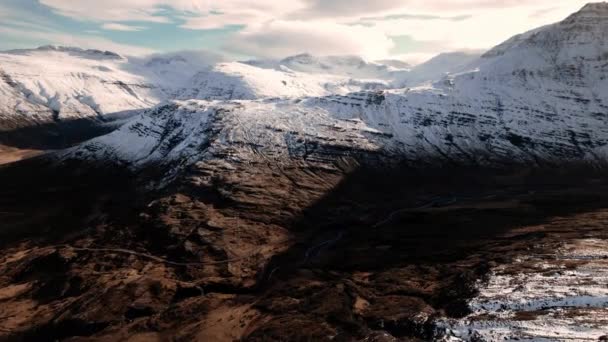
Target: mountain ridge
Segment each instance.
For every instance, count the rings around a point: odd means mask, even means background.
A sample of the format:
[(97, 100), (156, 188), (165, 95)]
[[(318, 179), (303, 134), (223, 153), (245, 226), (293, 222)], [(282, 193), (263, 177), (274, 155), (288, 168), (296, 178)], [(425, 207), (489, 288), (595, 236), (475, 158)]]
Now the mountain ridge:
[[(339, 94), (362, 90), (392, 88), (394, 83), (408, 78), (409, 69), (400, 69), (376, 63), (368, 63), (357, 57), (317, 57), (310, 55), (299, 55), (286, 58), (278, 62), (265, 61), (223, 62), (219, 57), (193, 52), (173, 53), (143, 57), (124, 57), (109, 51), (94, 50), (57, 46), (44, 46), (36, 49), (25, 49), (0, 52), (0, 130), (11, 130), (64, 120), (102, 119), (109, 114), (148, 109), (166, 100), (195, 98), (208, 100), (219, 99), (255, 99), (267, 97), (300, 97)], [(417, 72), (416, 82), (429, 81), (435, 78), (436, 73)], [(441, 70), (449, 71), (453, 69), (448, 62)], [(301, 64), (304, 60), (315, 61), (309, 65)], [(264, 78), (271, 79), (275, 82), (264, 83)], [(41, 68), (48, 64), (51, 68)]]
[[(507, 41), (480, 58), (466, 55), (462, 73), (449, 75), (427, 87), (364, 91), (292, 100), (286, 99), (249, 100), (232, 103), (183, 102), (174, 104), (188, 113), (203, 108), (200, 114), (216, 111), (233, 118), (234, 123), (219, 126), (223, 136), (216, 144), (238, 150), (244, 160), (260, 153), (260, 148), (268, 149), (265, 153), (275, 156), (297, 154), (304, 136), (319, 146), (327, 146), (331, 150), (349, 141), (364, 140), (363, 146), (374, 146), (367, 149), (413, 161), (442, 160), (446, 163), (490, 164), (504, 160), (523, 163), (537, 163), (580, 160), (593, 163), (603, 163), (608, 155), (607, 105), (608, 75), (604, 60), (608, 51), (601, 41), (608, 30), (608, 16), (591, 26), (571, 28), (570, 19), (535, 30)], [(105, 148), (121, 150), (121, 141), (128, 141), (129, 130), (150, 123), (153, 118), (144, 115), (141, 122), (135, 121), (104, 140), (110, 142)], [(326, 140), (324, 126), (334, 129), (333, 140)], [(92, 141), (88, 145), (96, 145), (95, 150), (103, 150), (104, 142)], [(250, 134), (261, 138), (256, 143), (246, 142)], [(300, 116), (307, 117), (308, 123), (295, 124)], [(559, 40), (563, 29), (571, 32)], [(172, 119), (178, 123), (181, 117), (176, 114)], [(568, 40), (578, 40), (580, 44), (570, 44)], [(295, 58), (308, 60), (310, 56), (301, 56)], [(181, 122), (180, 127), (190, 126), (187, 122)], [(179, 144), (188, 144), (186, 137)], [(298, 115), (280, 114), (284, 111)], [(197, 158), (195, 152), (188, 160)], [(587, 64), (578, 63), (584, 58)], [(157, 159), (167, 161), (164, 156)]]

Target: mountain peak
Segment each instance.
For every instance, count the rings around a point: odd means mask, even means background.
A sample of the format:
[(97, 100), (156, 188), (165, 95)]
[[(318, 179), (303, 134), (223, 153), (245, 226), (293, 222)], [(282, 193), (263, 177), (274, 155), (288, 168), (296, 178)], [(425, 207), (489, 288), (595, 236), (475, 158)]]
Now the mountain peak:
[(146, 66), (150, 67), (163, 65), (178, 64), (184, 64), (188, 62), (187, 59), (180, 55), (175, 55), (171, 56), (158, 56), (152, 57), (146, 62)]
[[(43, 46), (40, 46), (33, 51), (54, 51), (63, 52), (71, 54), (75, 54), (84, 55), (91, 57), (107, 59), (122, 59), (122, 56), (114, 52), (108, 51), (104, 51), (96, 49), (84, 49), (77, 47), (64, 46), (52, 45), (47, 45)], [(15, 50), (18, 51), (28, 51), (26, 50)]]
[(289, 64), (290, 63), (311, 64), (313, 63), (318, 62), (318, 61), (316, 57), (308, 53), (300, 53), (302, 54), (292, 55), (294, 56), (289, 56), (281, 60), (281, 63), (285, 64), (285, 63)]
[(584, 6), (577, 12), (571, 15), (566, 19), (565, 18), (564, 23), (571, 23), (584, 21), (597, 20), (608, 20), (608, 2), (598, 2), (596, 3), (589, 3)]
[[(599, 56), (598, 49), (604, 52), (608, 35), (608, 2), (589, 3), (580, 10), (558, 23), (545, 26), (517, 35), (486, 52), (482, 57), (487, 58), (501, 56), (516, 49), (520, 55), (521, 51), (533, 47), (545, 51), (545, 56), (551, 56), (555, 59), (559, 56), (568, 59), (575, 57), (588, 57), (593, 58)], [(584, 46), (589, 48), (582, 48)]]
[(578, 13), (589, 12), (608, 14), (608, 2), (599, 2), (595, 3), (589, 3), (584, 6), (583, 7)]

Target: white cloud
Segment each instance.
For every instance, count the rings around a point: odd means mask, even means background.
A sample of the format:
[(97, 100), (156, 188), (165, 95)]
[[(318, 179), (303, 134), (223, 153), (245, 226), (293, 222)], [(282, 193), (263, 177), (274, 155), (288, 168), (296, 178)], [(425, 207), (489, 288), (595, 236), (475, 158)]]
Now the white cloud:
[(225, 47), (229, 51), (252, 56), (258, 56), (270, 58), (278, 58), (305, 52), (320, 55), (359, 55), (371, 59), (376, 59), (386, 57), (394, 42), (381, 32), (373, 28), (337, 24), (329, 21), (287, 21), (277, 20), (254, 26), (236, 34), (233, 38), (228, 41)]
[[(106, 30), (138, 31), (145, 27), (125, 24), (133, 21), (167, 23), (193, 30), (204, 30), (221, 28), (230, 25), (243, 25), (246, 29), (227, 38), (226, 50), (251, 56), (278, 57), (301, 52), (320, 54), (359, 54), (369, 57), (386, 58), (393, 43), (389, 37), (396, 36), (409, 36), (417, 44), (402, 43), (396, 53), (413, 56), (428, 55), (446, 51), (466, 49), (488, 49), (514, 35), (536, 27), (560, 20), (584, 5), (589, 0), (344, 0), (294, 0), (288, 1), (266, 0), (100, 0), (38, 0), (43, 4), (49, 6), (57, 13), (80, 20), (97, 22)], [(348, 25), (357, 22), (366, 25)], [(64, 34), (63, 39), (71, 36)]]
[[(214, 25), (207, 24), (202, 26), (220, 26), (224, 24), (241, 24), (258, 23), (269, 18), (276, 20), (294, 20), (295, 17), (304, 15), (308, 18), (337, 20), (343, 18), (367, 17), (378, 14), (405, 13), (418, 14), (422, 13), (443, 16), (451, 16), (458, 13), (467, 13), (514, 8), (530, 8), (534, 9), (565, 8), (573, 11), (589, 0), (414, 0), (296, 0), (288, 1), (266, 0), (224, 0), (220, 1), (204, 0), (82, 0), (38, 0), (43, 4), (49, 6), (59, 13), (73, 18), (112, 22), (127, 21), (171, 22), (166, 8), (170, 8), (183, 14), (187, 13), (193, 22), (214, 21)], [(243, 14), (243, 19), (237, 20), (239, 14)], [(208, 15), (213, 12), (217, 15)]]
[[(248, 0), (224, 0), (220, 1), (200, 0), (108, 0), (101, 1), (94, 0), (40, 0), (41, 3), (52, 8), (59, 14), (80, 20), (109, 21), (113, 22), (128, 21), (141, 21), (166, 23), (172, 22), (171, 15), (176, 15), (187, 20), (186, 27), (191, 28), (196, 28), (200, 27), (205, 28), (212, 26), (215, 28), (227, 25), (238, 24), (246, 25), (252, 22), (258, 23), (265, 18), (278, 18), (303, 6), (302, 0), (285, 1), (267, 0), (252, 1)], [(214, 21), (216, 25), (205, 24), (205, 21)], [(178, 12), (172, 13), (167, 11), (168, 7)]]
[(257, 24), (273, 19), (265, 13), (254, 10), (243, 9), (235, 13), (226, 13), (192, 17), (184, 17), (185, 23), (181, 27), (186, 29), (199, 30), (217, 29), (231, 25), (250, 25)]
[(163, 2), (152, 0), (106, 0), (102, 1), (92, 0), (81, 0), (77, 1), (69, 0), (39, 0), (41, 4), (51, 7), (56, 13), (78, 20), (109, 21), (141, 21), (165, 23), (170, 22), (170, 19), (160, 13), (158, 7)]
[[(584, 1), (572, 0), (552, 0), (551, 10), (547, 10), (542, 1), (537, 1), (542, 6), (517, 6), (495, 10), (491, 10), (482, 7), (471, 12), (471, 16), (463, 20), (435, 19), (431, 22), (427, 20), (417, 18), (375, 21), (374, 25), (379, 30), (390, 36), (407, 35), (418, 41), (429, 42), (434, 42), (435, 51), (424, 51), (438, 53), (443, 51), (469, 49), (488, 49), (515, 35), (543, 25), (561, 20), (579, 8)], [(508, 3), (518, 4), (524, 1), (513, 0)], [(492, 6), (488, 2), (487, 7)]]
[(314, 17), (318, 18), (337, 17), (350, 17), (364, 15), (371, 13), (383, 12), (388, 10), (406, 7), (403, 0), (376, 0), (372, 1), (366, 0), (334, 0), (330, 1), (324, 0), (306, 0), (307, 5), (304, 9), (292, 14), (295, 17)]
[(139, 26), (128, 25), (117, 23), (106, 23), (101, 26), (104, 30), (125, 31), (140, 31), (145, 29), (145, 27)]
[[(413, 43), (401, 42), (397, 53), (411, 62), (419, 62), (442, 52), (466, 50), (486, 50), (517, 34), (539, 26), (558, 21), (580, 8), (584, 0), (538, 0), (531, 6), (529, 1), (516, 0), (496, 1), (479, 0), (443, 1), (423, 1), (413, 0), (405, 2), (412, 6), (409, 10), (420, 10), (407, 15), (398, 7), (403, 5), (403, 1), (381, 0), (377, 2), (336, 0), (332, 2), (314, 1), (315, 11), (323, 9), (328, 13), (339, 12), (345, 6), (352, 5), (351, 9), (336, 15), (342, 16), (368, 10), (365, 15), (378, 14), (377, 20), (365, 20), (366, 25), (346, 25), (347, 20), (336, 18), (301, 20), (277, 20), (251, 25), (228, 42), (227, 50), (252, 56), (279, 57), (305, 52), (316, 54), (357, 54), (370, 58), (388, 58), (392, 43), (390, 36), (408, 36), (412, 38)], [(220, 25), (222, 21), (216, 22), (211, 21), (212, 26)], [(308, 16), (313, 13), (309, 8)], [(469, 6), (477, 6), (471, 10)]]

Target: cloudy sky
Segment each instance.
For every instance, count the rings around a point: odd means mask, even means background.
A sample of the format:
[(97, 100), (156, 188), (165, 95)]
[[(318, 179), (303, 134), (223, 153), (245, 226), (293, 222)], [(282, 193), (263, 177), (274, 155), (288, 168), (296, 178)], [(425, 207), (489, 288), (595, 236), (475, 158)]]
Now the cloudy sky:
[(120, 53), (136, 55), (183, 50), (205, 50), (236, 58), (250, 57), (277, 58), (304, 52), (321, 55), (352, 54), (371, 59), (394, 58), (414, 62), (423, 60), (441, 52), (461, 50), (481, 50), (489, 48), (514, 35), (539, 26), (559, 21), (586, 4), (586, 0), (102, 0), (0, 0), (0, 50), (34, 47), (47, 44), (65, 45), (112, 50)]

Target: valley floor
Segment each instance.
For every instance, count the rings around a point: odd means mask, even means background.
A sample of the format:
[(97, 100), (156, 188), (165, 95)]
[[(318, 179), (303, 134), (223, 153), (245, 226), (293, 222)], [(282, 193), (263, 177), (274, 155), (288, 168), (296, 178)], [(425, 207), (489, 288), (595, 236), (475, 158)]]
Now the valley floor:
[(0, 165), (12, 163), (18, 161), (40, 155), (45, 152), (44, 151), (28, 149), (20, 149), (4, 145), (0, 145)]
[(27, 161), (16, 167), (0, 167), (0, 339), (42, 341), (46, 340), (221, 341), (243, 340), (254, 341), (389, 341), (462, 340), (471, 341), (520, 340), (549, 341), (598, 340), (605, 332), (607, 310), (606, 263), (608, 232), (608, 181), (601, 172), (574, 170), (379, 170), (359, 168), (343, 173), (294, 165), (282, 172), (253, 165), (247, 175), (227, 172), (211, 186), (199, 185), (208, 165), (190, 171), (190, 178), (160, 193), (140, 192), (137, 181), (147, 175), (111, 174), (100, 169), (76, 172), (68, 166), (61, 172)]

